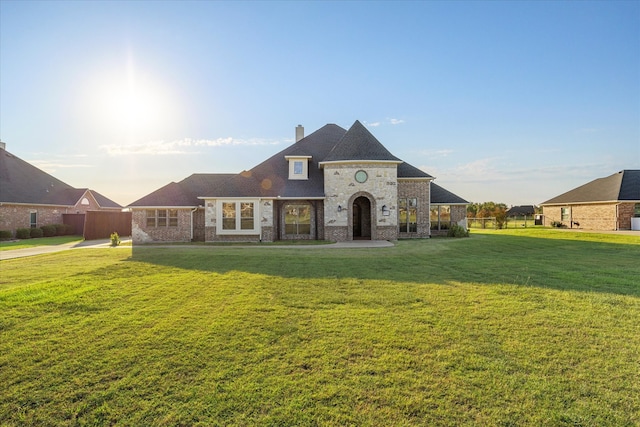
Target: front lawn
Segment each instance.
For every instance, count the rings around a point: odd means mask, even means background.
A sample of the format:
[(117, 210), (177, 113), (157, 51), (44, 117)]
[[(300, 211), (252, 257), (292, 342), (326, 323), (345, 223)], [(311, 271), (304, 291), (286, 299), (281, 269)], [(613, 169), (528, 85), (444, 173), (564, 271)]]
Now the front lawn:
[(40, 246), (54, 246), (74, 242), (80, 242), (83, 240), (82, 236), (59, 236), (55, 237), (48, 237), (27, 239), (6, 241), (0, 241), (0, 251), (9, 250), (30, 248)]
[(377, 425), (433, 425), (630, 426), (640, 424), (640, 239), (636, 236), (603, 235), (536, 229), (472, 232), (472, 238), (402, 241), (392, 248), (362, 249), (191, 246), (84, 249), (0, 262), (0, 425)]

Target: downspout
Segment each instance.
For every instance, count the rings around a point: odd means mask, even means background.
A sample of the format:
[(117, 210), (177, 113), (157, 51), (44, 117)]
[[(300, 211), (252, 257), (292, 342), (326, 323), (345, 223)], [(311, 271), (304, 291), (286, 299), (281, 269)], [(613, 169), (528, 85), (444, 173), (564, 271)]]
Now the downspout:
[(198, 206), (197, 206), (192, 210), (190, 212), (190, 219), (191, 223), (190, 230), (190, 241), (193, 242), (194, 234), (194, 226), (193, 215), (196, 210), (197, 212)]

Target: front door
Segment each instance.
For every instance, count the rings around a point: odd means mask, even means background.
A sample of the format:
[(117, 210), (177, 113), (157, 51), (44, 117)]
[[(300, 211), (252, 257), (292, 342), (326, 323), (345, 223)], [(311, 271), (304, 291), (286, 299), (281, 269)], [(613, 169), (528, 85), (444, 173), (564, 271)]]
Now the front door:
[(362, 196), (355, 199), (352, 208), (353, 239), (371, 240), (371, 206), (368, 198)]

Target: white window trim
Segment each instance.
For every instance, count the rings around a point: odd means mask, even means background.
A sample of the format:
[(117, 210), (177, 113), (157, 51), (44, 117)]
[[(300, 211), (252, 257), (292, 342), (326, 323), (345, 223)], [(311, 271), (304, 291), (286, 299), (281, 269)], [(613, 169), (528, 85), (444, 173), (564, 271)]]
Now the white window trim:
[[(239, 199), (216, 199), (216, 234), (221, 235), (253, 235), (260, 234), (260, 226), (259, 222), (260, 214), (260, 199)], [(223, 216), (222, 207), (224, 203), (236, 203), (236, 230), (227, 230), (223, 229)], [(240, 229), (241, 213), (241, 208), (240, 210), (241, 203), (254, 203), (253, 229), (246, 229), (244, 230)]]
[[(289, 180), (308, 180), (308, 168), (309, 160), (313, 157), (309, 156), (285, 156), (285, 158), (288, 162), (289, 166)], [(295, 173), (295, 162), (302, 162), (302, 173), (298, 174)]]

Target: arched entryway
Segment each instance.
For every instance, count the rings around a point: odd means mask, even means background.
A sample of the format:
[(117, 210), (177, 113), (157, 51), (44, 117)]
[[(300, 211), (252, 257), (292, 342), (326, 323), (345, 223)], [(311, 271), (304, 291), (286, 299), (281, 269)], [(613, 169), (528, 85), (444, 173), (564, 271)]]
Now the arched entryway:
[(352, 206), (352, 236), (354, 240), (371, 240), (371, 202), (367, 197), (361, 196), (355, 199)]

